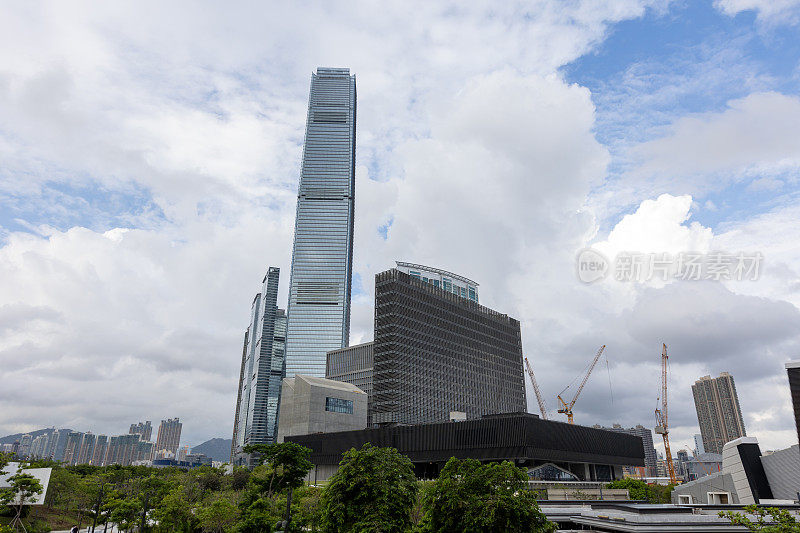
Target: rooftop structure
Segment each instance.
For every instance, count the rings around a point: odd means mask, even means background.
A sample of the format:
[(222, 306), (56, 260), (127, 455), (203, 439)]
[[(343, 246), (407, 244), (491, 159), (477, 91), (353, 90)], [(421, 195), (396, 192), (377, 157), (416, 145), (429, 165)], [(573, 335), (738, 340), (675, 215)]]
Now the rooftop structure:
[(396, 269), (414, 278), (433, 285), (446, 291), (471, 300), (477, 303), (479, 301), (478, 288), (478, 284), (470, 279), (460, 275), (440, 269), (412, 263), (396, 261)]

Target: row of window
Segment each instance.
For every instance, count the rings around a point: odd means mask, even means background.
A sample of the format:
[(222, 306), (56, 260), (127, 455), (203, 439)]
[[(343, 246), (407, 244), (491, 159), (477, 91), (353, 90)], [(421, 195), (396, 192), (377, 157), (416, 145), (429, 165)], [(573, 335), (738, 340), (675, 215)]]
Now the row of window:
[(330, 397), (326, 397), (326, 401), (325, 410), (329, 412), (343, 413), (348, 414), (353, 414), (353, 401), (338, 398)]
[(451, 280), (447, 278), (442, 278), (441, 283), (439, 279), (425, 277), (419, 272), (413, 271), (409, 271), (409, 275), (414, 278), (433, 285), (438, 288), (442, 288), (447, 292), (451, 292), (464, 298), (467, 298), (476, 302), (478, 301), (476, 290), (473, 286), (465, 287), (461, 287), (453, 284)]

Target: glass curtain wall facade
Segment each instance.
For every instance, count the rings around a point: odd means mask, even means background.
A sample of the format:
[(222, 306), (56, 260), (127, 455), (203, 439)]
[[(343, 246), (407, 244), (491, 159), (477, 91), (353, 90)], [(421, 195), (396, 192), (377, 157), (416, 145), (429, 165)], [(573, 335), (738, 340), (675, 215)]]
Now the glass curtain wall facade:
[(277, 432), (277, 417), (281, 388), (281, 381), (284, 375), (285, 354), (286, 318), (284, 310), (277, 308), (277, 299), (280, 269), (276, 267), (270, 267), (262, 285), (262, 291), (255, 296), (251, 309), (251, 319), (244, 341), (232, 445), (231, 459), (234, 464), (247, 464), (248, 458), (241, 449), (248, 444), (275, 443)]
[(312, 76), (301, 174), (299, 186), (288, 308), (288, 325), (286, 347), (286, 376), (298, 374), (325, 377), (326, 352), (348, 346), (351, 292), (355, 183), (354, 174), (356, 118), (356, 84), (348, 69), (320, 68)]
[(464, 412), (469, 420), (492, 414), (525, 412), (526, 404), (523, 374), (520, 323), (514, 319), (395, 269), (375, 275), (375, 326), (373, 384), (373, 402), (369, 407), (372, 424), (421, 424), (449, 421), (451, 411)]

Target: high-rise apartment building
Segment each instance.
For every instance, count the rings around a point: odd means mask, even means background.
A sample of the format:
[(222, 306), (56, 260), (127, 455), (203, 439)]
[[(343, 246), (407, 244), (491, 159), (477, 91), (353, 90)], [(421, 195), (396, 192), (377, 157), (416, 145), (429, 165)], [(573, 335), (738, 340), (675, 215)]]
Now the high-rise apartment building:
[(90, 432), (86, 432), (83, 436), (77, 457), (76, 464), (90, 464), (96, 442), (97, 436)]
[(69, 429), (57, 429), (52, 432), (48, 444), (48, 449), (46, 457), (56, 461), (62, 461), (64, 457), (68, 436), (72, 431)]
[(97, 435), (91, 457), (90, 456), (89, 463), (95, 466), (104, 466), (106, 463), (106, 457), (108, 449), (108, 437), (105, 435)]
[(449, 421), (451, 412), (466, 412), (466, 418), (472, 419), (491, 414), (525, 412), (526, 406), (522, 361), (522, 347), (519, 321), (480, 305), (474, 301), (395, 269), (375, 275), (375, 336), (374, 341), (373, 400), (370, 410), (372, 424), (416, 424)]
[(790, 393), (798, 438), (800, 441), (800, 361), (798, 361), (785, 363), (790, 389)]
[(178, 417), (173, 419), (162, 420), (159, 427), (155, 449), (156, 451), (167, 450), (175, 454), (179, 446), (182, 427)]
[(603, 427), (599, 425), (593, 425), (594, 428), (602, 429), (619, 433), (624, 433), (637, 436), (641, 438), (643, 443), (645, 458), (645, 467), (648, 476), (658, 476), (658, 457), (654, 448), (653, 435), (651, 430), (639, 424), (631, 428), (625, 428), (618, 424), (613, 424), (612, 427)]
[(45, 433), (37, 436), (32, 440), (29, 456), (31, 458), (43, 458), (46, 450), (49, 434)]
[(721, 454), (723, 447), (726, 443), (746, 435), (743, 419), (733, 377), (728, 372), (722, 372), (718, 378), (713, 378), (705, 376), (696, 381), (692, 388), (703, 443), (706, 452)]
[[(367, 405), (371, 405), (373, 400), (373, 388), (374, 342), (366, 343), (328, 352), (326, 366), (326, 378), (337, 381), (344, 382), (354, 385), (368, 395)], [(372, 422), (368, 413), (367, 422), (367, 427), (371, 427)]]
[(32, 435), (28, 434), (23, 434), (20, 440), (20, 455), (23, 457), (28, 457), (30, 454), (31, 447), (33, 439)]
[[(153, 459), (154, 451), (154, 446), (152, 442), (142, 441), (139, 434), (125, 434), (127, 435), (112, 436), (109, 440), (105, 462), (105, 465), (117, 464), (123, 466), (127, 466), (139, 461), (149, 461)], [(169, 424), (178, 420), (177, 418), (162, 422), (159, 432), (159, 438), (167, 422), (167, 431), (171, 431), (173, 436), (175, 426)], [(177, 424), (178, 440), (180, 435), (180, 423)], [(169, 448), (161, 448), (165, 450), (169, 450)]]
[(147, 421), (143, 423), (139, 422), (131, 425), (129, 430), (129, 434), (139, 434), (142, 441), (151, 441), (152, 432), (152, 428), (151, 421)]
[(350, 301), (351, 296), (355, 176), (356, 88), (355, 78), (346, 68), (318, 68), (311, 82), (301, 175), (299, 184), (288, 308), (288, 321), (286, 347), (286, 376), (291, 377), (298, 373), (324, 378), (327, 352), (348, 346), (349, 339)]
[(277, 299), (280, 269), (271, 266), (263, 280), (261, 292), (256, 295), (252, 303), (250, 324), (245, 334), (235, 417), (231, 460), (233, 464), (245, 464), (248, 460), (242, 449), (249, 444), (263, 444), (275, 442), (277, 431), (277, 416), (285, 365), (286, 313), (277, 307)]
[(67, 436), (62, 461), (67, 464), (72, 465), (79, 464), (78, 462), (82, 441), (84, 434), (81, 432), (69, 432)]

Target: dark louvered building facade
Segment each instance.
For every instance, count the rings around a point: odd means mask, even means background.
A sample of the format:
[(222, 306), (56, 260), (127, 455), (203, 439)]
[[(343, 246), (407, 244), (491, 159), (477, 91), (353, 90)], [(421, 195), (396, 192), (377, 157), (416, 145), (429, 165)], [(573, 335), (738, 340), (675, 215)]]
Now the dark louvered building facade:
[[(528, 468), (533, 479), (551, 479), (555, 474), (556, 480), (571, 481), (606, 481), (622, 478), (622, 466), (644, 466), (644, 450), (641, 437), (560, 422), (543, 420), (532, 414), (519, 413), (515, 414), (489, 416), (476, 420), (378, 428), (353, 431), (287, 437), (286, 441), (292, 441), (312, 449), (311, 461), (315, 466), (310, 480), (323, 481), (335, 472), (344, 452), (352, 448), (359, 448), (366, 443), (382, 447), (392, 447), (410, 458), (419, 477), (434, 478), (449, 458), (474, 458), (485, 462), (509, 460), (520, 466)], [(548, 475), (536, 477), (537, 471)]]
[(798, 439), (800, 442), (800, 361), (793, 361), (795, 362), (790, 362), (785, 365), (787, 371), (793, 410), (798, 435)]
[(484, 415), (526, 411), (520, 324), (515, 319), (392, 268), (375, 276), (375, 310), (373, 400), (370, 409), (370, 420), (377, 425), (415, 424), (449, 421), (451, 412), (464, 412), (467, 419), (477, 419)]

